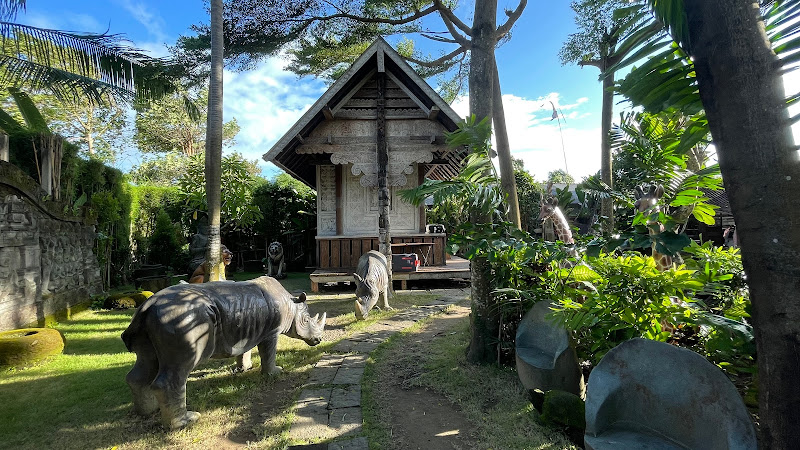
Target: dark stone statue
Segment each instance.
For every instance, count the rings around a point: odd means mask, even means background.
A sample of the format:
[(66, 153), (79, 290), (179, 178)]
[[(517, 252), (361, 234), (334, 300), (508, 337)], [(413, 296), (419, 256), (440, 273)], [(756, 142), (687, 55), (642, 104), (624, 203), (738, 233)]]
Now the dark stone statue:
[(210, 358), (226, 358), (243, 354), (257, 345), (261, 356), (263, 375), (278, 374), (282, 369), (276, 365), (276, 350), (279, 334), (301, 339), (312, 346), (321, 343), (326, 316), (310, 317), (304, 294), (294, 299), (275, 279), (265, 276), (244, 282), (215, 282), (199, 284), (179, 284), (162, 290), (140, 306), (122, 337), (127, 349), (137, 355), (136, 363), (125, 379), (132, 390), (135, 413), (148, 416), (160, 408), (162, 423), (169, 429), (181, 428), (196, 421), (200, 414), (186, 409), (186, 382), (191, 371), (201, 362)]
[(381, 253), (377, 251), (371, 250), (360, 257), (354, 277), (356, 286), (356, 300), (354, 304), (355, 315), (358, 320), (366, 319), (370, 310), (378, 303), (379, 296), (382, 297), (381, 309), (392, 310), (388, 303), (388, 274), (386, 257)]
[(286, 278), (286, 266), (282, 244), (279, 242), (272, 242), (268, 248), (268, 255), (267, 262), (268, 268), (267, 275), (279, 279)]
[(208, 245), (208, 239), (209, 227), (205, 218), (201, 218), (197, 225), (197, 232), (192, 237), (189, 248), (191, 258), (188, 269), (188, 273), (193, 273), (198, 267), (202, 265), (205, 260), (206, 253), (206, 249)]

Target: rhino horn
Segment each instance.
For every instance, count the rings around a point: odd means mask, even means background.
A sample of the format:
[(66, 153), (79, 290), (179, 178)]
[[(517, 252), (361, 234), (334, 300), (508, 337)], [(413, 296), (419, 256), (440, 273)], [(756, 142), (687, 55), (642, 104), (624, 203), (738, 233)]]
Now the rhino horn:
[(358, 273), (354, 273), (353, 275), (356, 281), (362, 283), (364, 283), (364, 279)]
[(320, 328), (324, 328), (326, 320), (326, 312), (324, 312), (321, 318), (318, 322)]

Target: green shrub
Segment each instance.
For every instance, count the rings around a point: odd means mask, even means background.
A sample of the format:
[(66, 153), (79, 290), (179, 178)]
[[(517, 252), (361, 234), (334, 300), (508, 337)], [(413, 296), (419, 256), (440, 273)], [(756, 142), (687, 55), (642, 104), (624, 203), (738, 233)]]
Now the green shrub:
[(653, 258), (632, 253), (621, 257), (603, 256), (587, 260), (592, 267), (580, 266), (570, 269), (559, 269), (560, 275), (572, 282), (564, 288), (556, 299), (559, 305), (554, 317), (573, 331), (579, 356), (596, 364), (610, 350), (623, 341), (638, 337), (667, 342), (671, 332), (663, 330), (663, 324), (683, 324), (696, 312), (694, 308), (687, 305), (693, 302), (692, 292), (702, 288), (702, 284), (693, 278), (694, 271), (678, 268), (662, 272), (657, 269)]

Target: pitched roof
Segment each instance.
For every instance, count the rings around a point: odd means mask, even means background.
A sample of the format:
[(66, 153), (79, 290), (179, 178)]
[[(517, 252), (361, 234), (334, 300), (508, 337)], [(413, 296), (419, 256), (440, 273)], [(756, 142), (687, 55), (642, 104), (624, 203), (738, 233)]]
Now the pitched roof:
[[(298, 154), (295, 150), (300, 146), (313, 130), (337, 112), (381, 67), (385, 70), (391, 80), (413, 100), (416, 112), (423, 112), (422, 117), (439, 122), (446, 131), (454, 131), (462, 119), (451, 108), (405, 61), (384, 39), (378, 38), (351, 66), (272, 147), (262, 158), (272, 162), (285, 171), (313, 188), (316, 188), (315, 155)], [(427, 171), (428, 178), (439, 179), (446, 179), (456, 175), (461, 162), (466, 154), (466, 150), (458, 149), (439, 152), (434, 152), (434, 163)]]

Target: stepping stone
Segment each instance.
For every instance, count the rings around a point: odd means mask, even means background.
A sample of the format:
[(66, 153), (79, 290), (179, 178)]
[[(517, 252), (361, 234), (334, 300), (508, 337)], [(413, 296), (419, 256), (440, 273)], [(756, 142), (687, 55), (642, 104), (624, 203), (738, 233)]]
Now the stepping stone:
[(329, 409), (334, 410), (342, 408), (356, 407), (360, 407), (361, 395), (361, 388), (360, 384), (355, 384), (351, 385), (347, 385), (334, 387), (332, 390), (331, 397), (329, 405)]
[(352, 439), (341, 441), (334, 442), (327, 445), (327, 450), (368, 450), (369, 448), (368, 441), (366, 437), (358, 437)]
[(356, 355), (351, 355), (346, 357), (342, 363), (342, 367), (349, 367), (354, 368), (359, 367), (364, 368), (369, 357), (368, 355), (360, 354)]
[(326, 388), (314, 388), (304, 389), (300, 394), (299, 398), (296, 403), (298, 404), (316, 402), (325, 402), (326, 404), (329, 402), (332, 389), (330, 387)]
[(306, 386), (318, 385), (323, 384), (327, 384), (331, 383), (336, 374), (339, 369), (338, 366), (325, 366), (321, 367), (316, 367), (311, 370), (311, 374), (308, 381), (306, 382)]
[(311, 402), (298, 403), (294, 411), (295, 416), (289, 431), (289, 437), (294, 440), (306, 440), (322, 438), (327, 438), (336, 436), (328, 426), (329, 418), (328, 401), (309, 401)]
[(343, 436), (341, 435), (357, 434), (361, 432), (363, 422), (361, 408), (359, 407), (350, 407), (348, 408), (341, 408), (330, 411), (329, 426), (332, 431), (338, 435)]
[(345, 384), (356, 384), (360, 385), (363, 375), (364, 371), (364, 367), (341, 367), (337, 373), (332, 382), (332, 384), (344, 385)]

